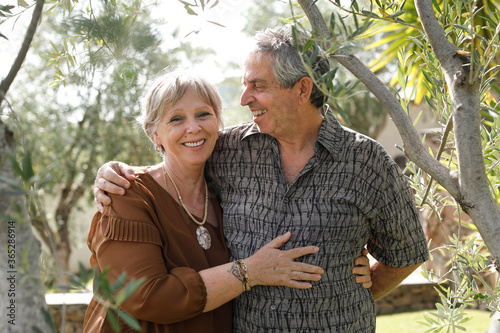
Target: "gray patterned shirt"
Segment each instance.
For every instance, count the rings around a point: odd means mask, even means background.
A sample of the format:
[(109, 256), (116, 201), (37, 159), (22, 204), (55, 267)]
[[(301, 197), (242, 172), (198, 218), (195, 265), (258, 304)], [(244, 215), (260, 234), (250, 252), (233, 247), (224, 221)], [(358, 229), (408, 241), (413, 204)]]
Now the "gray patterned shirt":
[(313, 289), (305, 290), (277, 287), (258, 286), (234, 300), (234, 332), (375, 332), (375, 311), (373, 298), (370, 291), (355, 283), (351, 270), (355, 259), (366, 244), (373, 256), (383, 264), (395, 267), (404, 267), (424, 262), (428, 257), (427, 245), (414, 203), (412, 192), (398, 167), (376, 141), (341, 126), (329, 110), (328, 120), (324, 120), (314, 147), (315, 155), (311, 158), (295, 181), (288, 185), (283, 171), (278, 140), (268, 135), (261, 134), (255, 124), (249, 123), (226, 129), (221, 134), (212, 157), (207, 164), (207, 176), (218, 191), (224, 215), (224, 231), (233, 260), (250, 256), (275, 237), (291, 230), (292, 236), (285, 249), (313, 245), (320, 247), (319, 253), (301, 258), (305, 262), (323, 267), (325, 272), (320, 282), (313, 282)]

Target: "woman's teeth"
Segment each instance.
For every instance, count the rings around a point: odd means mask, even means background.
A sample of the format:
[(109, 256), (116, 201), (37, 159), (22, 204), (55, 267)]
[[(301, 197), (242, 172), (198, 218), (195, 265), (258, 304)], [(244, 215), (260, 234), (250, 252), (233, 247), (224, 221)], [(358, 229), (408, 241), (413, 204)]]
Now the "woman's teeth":
[(191, 147), (197, 147), (202, 145), (205, 141), (203, 138), (202, 140), (201, 140), (197, 142), (193, 142), (185, 143), (186, 146)]

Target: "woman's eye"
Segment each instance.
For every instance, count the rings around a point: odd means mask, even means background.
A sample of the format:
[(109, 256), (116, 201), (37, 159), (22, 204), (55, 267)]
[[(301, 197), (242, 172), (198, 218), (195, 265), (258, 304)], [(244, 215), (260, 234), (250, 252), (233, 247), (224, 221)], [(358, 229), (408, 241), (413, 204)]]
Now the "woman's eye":
[(212, 115), (211, 114), (210, 112), (201, 112), (199, 115), (200, 118), (206, 118)]
[(170, 122), (178, 122), (182, 120), (182, 119), (181, 117), (177, 117), (177, 116), (172, 118), (171, 117)]

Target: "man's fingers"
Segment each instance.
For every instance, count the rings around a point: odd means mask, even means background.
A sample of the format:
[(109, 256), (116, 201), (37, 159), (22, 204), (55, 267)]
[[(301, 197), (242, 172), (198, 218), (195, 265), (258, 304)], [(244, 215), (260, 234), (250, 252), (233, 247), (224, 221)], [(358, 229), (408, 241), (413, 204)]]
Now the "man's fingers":
[(123, 180), (119, 183), (114, 182), (116, 181), (111, 182), (103, 178), (98, 178), (95, 183), (95, 185), (99, 190), (113, 194), (120, 195), (124, 195), (125, 193), (125, 188), (124, 190), (125, 184), (127, 189), (130, 185), (127, 180), (126, 180), (122, 178), (119, 178)]
[(94, 193), (94, 199), (98, 209), (99, 209), (99, 204), (104, 205), (110, 205), (111, 203), (111, 199), (109, 196), (108, 197), (104, 191), (100, 190), (97, 188), (95, 188)]
[(372, 286), (372, 282), (369, 276), (358, 276), (356, 277), (355, 278), (355, 282), (361, 284), (363, 288), (369, 288)]
[(363, 283), (370, 282), (371, 280), (370, 276), (368, 275), (364, 275), (360, 276), (356, 276), (355, 278), (355, 282), (358, 283)]
[(120, 173), (128, 179), (131, 180), (135, 180), (136, 178), (134, 169), (126, 164), (122, 163), (123, 162), (118, 162), (117, 166), (118, 168), (118, 174), (120, 174)]
[(97, 208), (100, 213), (103, 214), (104, 212), (104, 208), (103, 204), (99, 201), (98, 200), (97, 198), (94, 198), (94, 201)]
[[(100, 188), (105, 191), (109, 191), (108, 184), (115, 185), (122, 188), (129, 188), (130, 184), (129, 180), (126, 179), (119, 175), (111, 169), (107, 169), (107, 170), (101, 173), (98, 173), (98, 176), (96, 180), (96, 185)], [(111, 192), (111, 193), (118, 194), (118, 193)]]
[(355, 259), (354, 264), (357, 265), (365, 265), (365, 266), (369, 265), (369, 259), (365, 256), (361, 256), (356, 258)]
[(365, 275), (369, 276), (370, 274), (370, 270), (369, 266), (356, 266), (352, 268), (351, 273), (354, 275)]

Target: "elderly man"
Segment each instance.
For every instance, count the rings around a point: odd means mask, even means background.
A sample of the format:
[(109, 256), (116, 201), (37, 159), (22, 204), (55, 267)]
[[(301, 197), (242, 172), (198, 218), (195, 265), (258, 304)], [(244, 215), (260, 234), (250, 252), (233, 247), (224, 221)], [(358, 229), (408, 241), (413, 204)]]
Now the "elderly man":
[[(206, 173), (217, 190), (223, 210), (227, 244), (234, 259), (247, 257), (278, 235), (291, 231), (292, 237), (286, 248), (316, 245), (321, 249), (317, 255), (301, 259), (325, 269), (322, 280), (308, 290), (298, 290), (282, 287), (255, 287), (234, 301), (234, 332), (375, 332), (375, 312), (374, 301), (392, 289), (428, 258), (427, 245), (413, 200), (412, 192), (397, 166), (377, 142), (340, 125), (325, 102), (326, 98), (308, 74), (295, 44), (290, 27), (259, 32), (256, 36), (256, 45), (244, 62), (242, 103), (253, 113), (253, 122), (226, 129), (221, 133), (213, 154), (207, 165)], [(106, 178), (120, 186), (127, 187), (127, 181), (115, 174), (115, 169), (132, 179), (132, 169), (116, 163), (100, 168), (95, 191), (97, 201), (109, 202), (103, 191), (117, 192), (116, 187), (102, 178)], [(370, 290), (357, 285), (351, 275), (354, 260), (365, 245), (377, 261), (371, 267), (373, 285)], [(329, 69), (328, 60), (319, 57), (314, 69), (324, 75)]]

